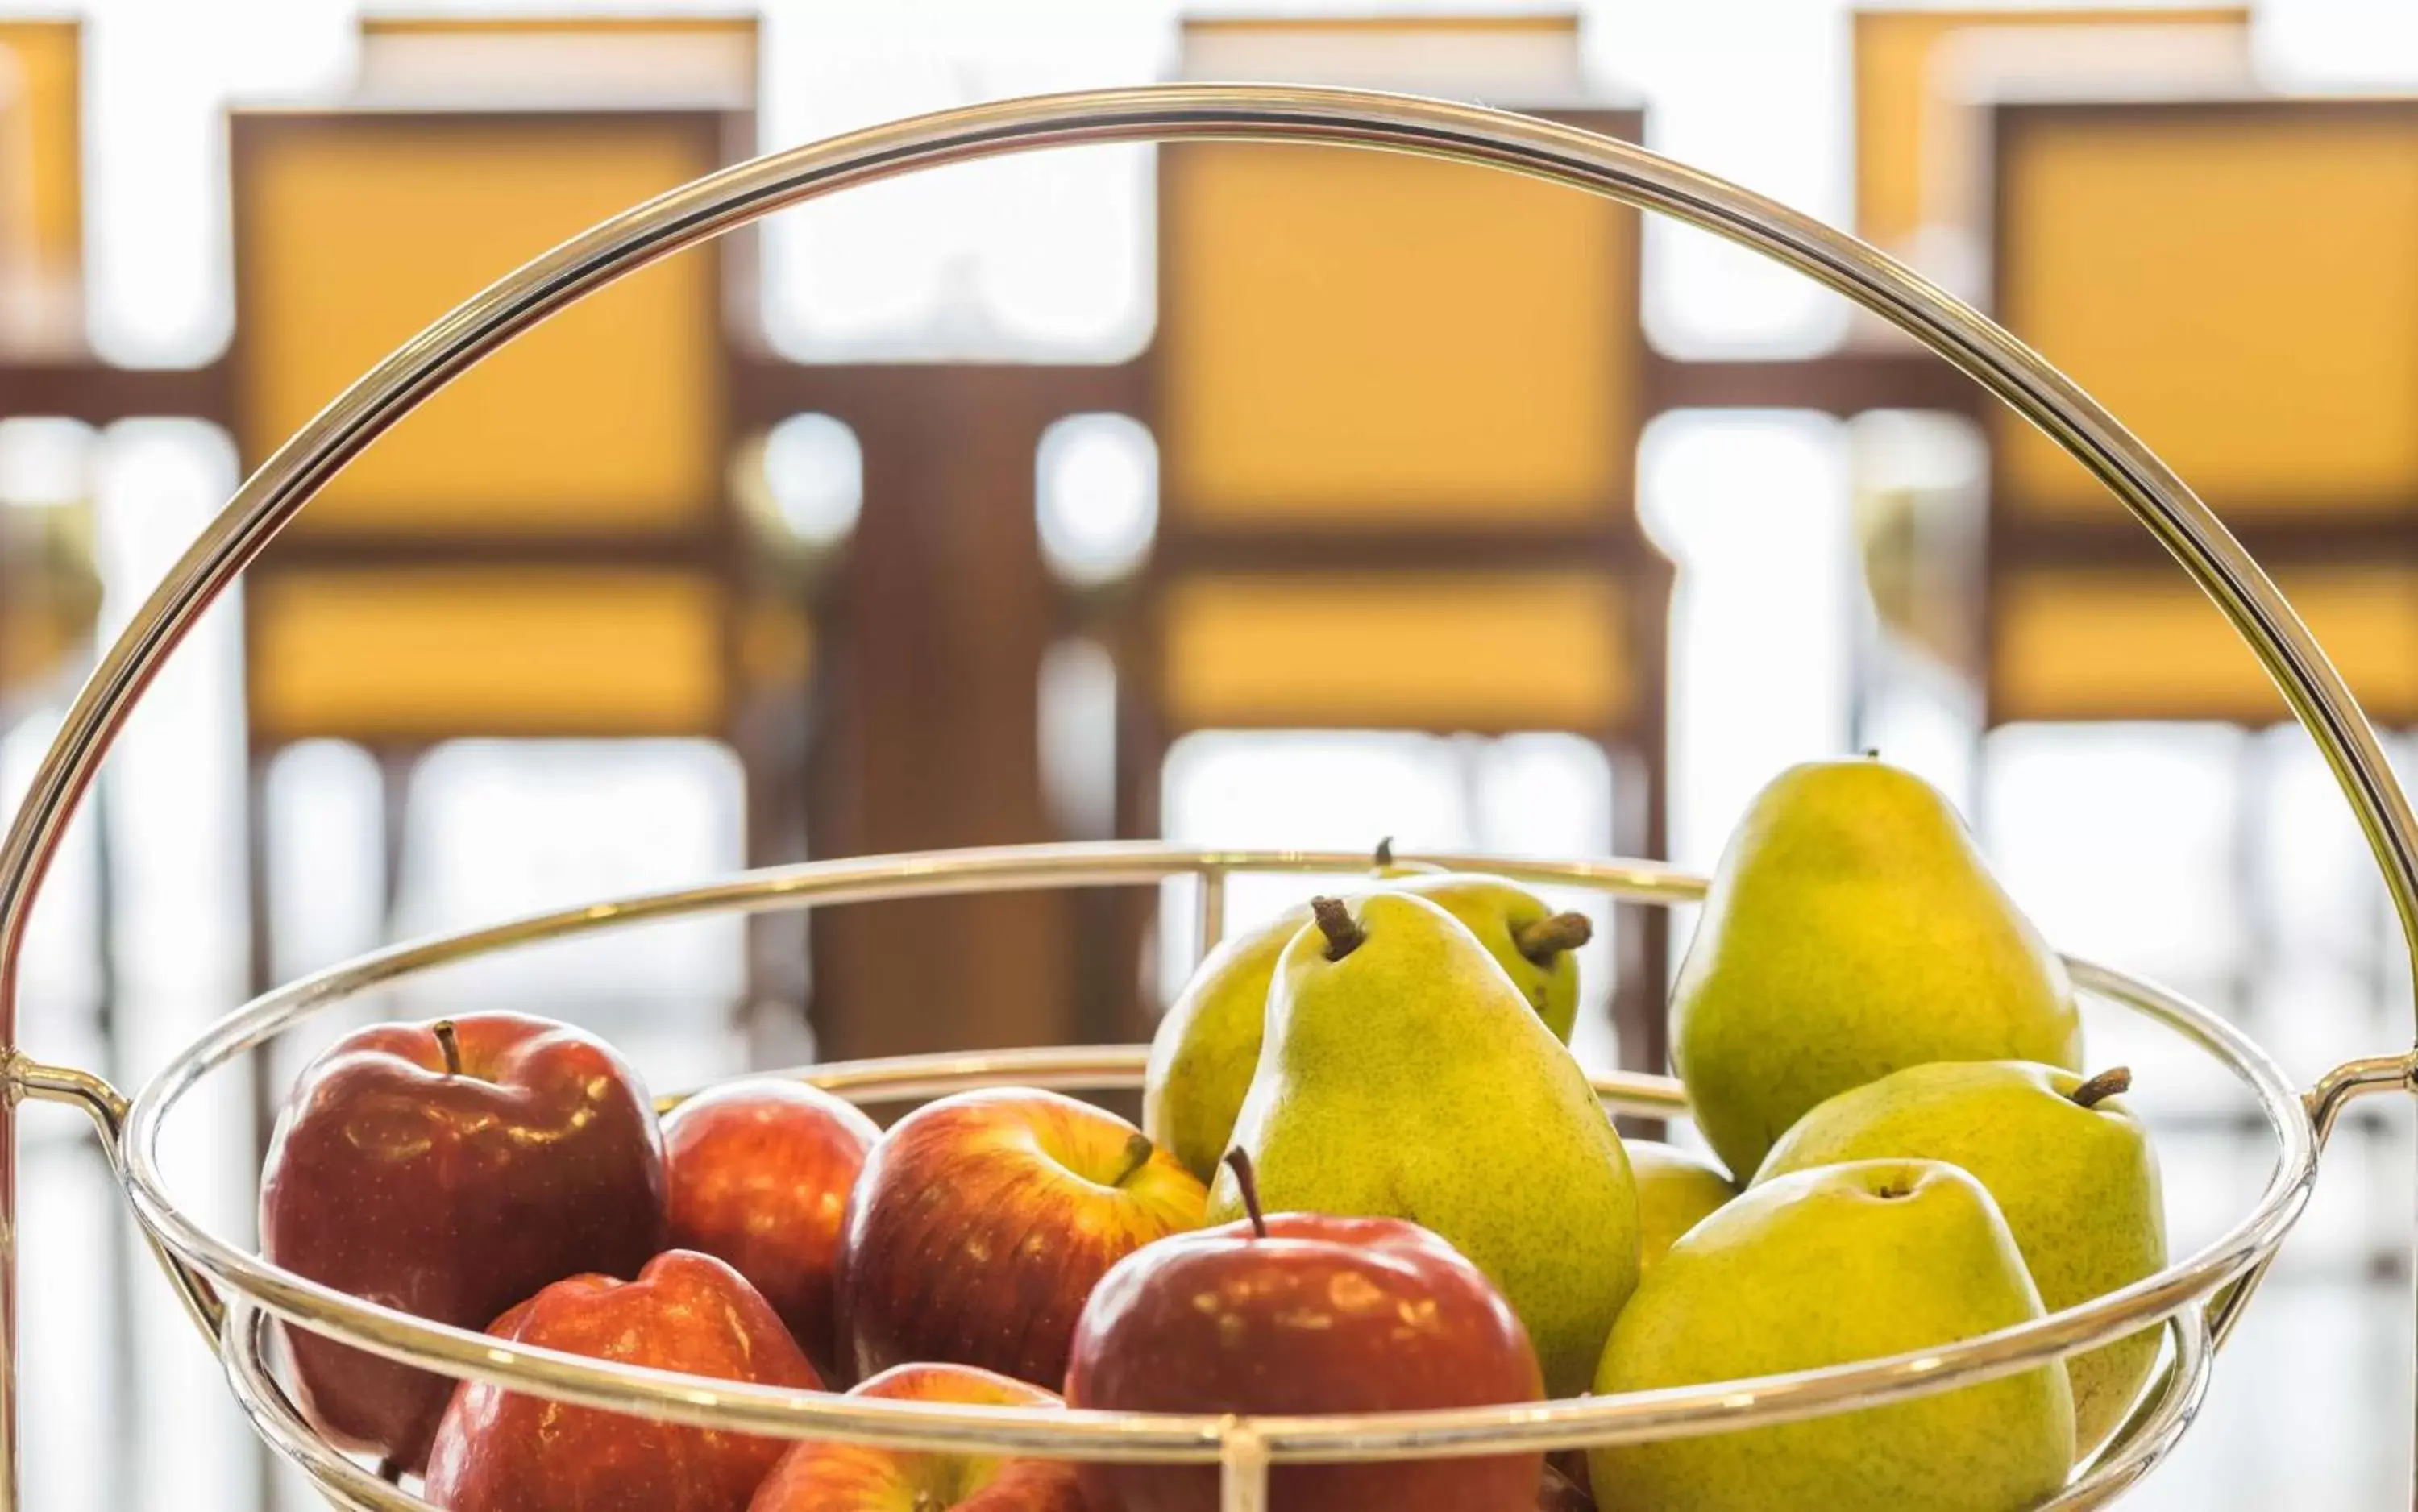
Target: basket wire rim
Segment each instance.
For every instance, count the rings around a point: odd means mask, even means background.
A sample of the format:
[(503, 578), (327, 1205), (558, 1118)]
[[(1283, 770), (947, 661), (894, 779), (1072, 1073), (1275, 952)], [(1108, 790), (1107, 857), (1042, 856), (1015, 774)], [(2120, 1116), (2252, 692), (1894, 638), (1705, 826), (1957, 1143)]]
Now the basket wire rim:
[[(788, 1438), (813, 1437), (935, 1449), (977, 1445), (997, 1452), (1061, 1452), (1091, 1459), (1213, 1462), (1232, 1416), (896, 1402), (735, 1383), (513, 1344), (366, 1302), (286, 1271), (207, 1230), (167, 1194), (157, 1159), (167, 1115), (205, 1077), (303, 1017), (374, 988), (497, 950), (670, 918), (1008, 888), (1151, 883), (1180, 875), (1352, 871), (1367, 862), (1359, 852), (1212, 849), (1155, 842), (1099, 842), (812, 862), (546, 912), (391, 947), (275, 989), (216, 1024), (167, 1064), (135, 1098), (127, 1116), (122, 1180), (142, 1227), (181, 1260), (285, 1321), (409, 1365), (607, 1410), (637, 1408), (667, 1420)], [(2164, 1321), (2231, 1281), (2273, 1251), (2304, 1205), (2318, 1168), (2317, 1134), (2303, 1100), (2271, 1057), (2236, 1029), (2187, 999), (2123, 971), (2069, 957), (2075, 988), (2159, 1020), (2225, 1065), (2252, 1093), (2277, 1141), (2277, 1160), (2257, 1206), (2224, 1234), (2151, 1276), (2046, 1317), (1933, 1349), (1774, 1376), (1515, 1406), (1251, 1419), (1278, 1463), (1447, 1456), (1479, 1447), (1556, 1447), (1757, 1426), (1942, 1391), (2033, 1367)], [(1702, 896), (1703, 879), (1660, 863), (1455, 855), (1446, 863), (1669, 906)], [(1002, 1072), (1029, 1075), (1069, 1061), (1094, 1085), (1117, 1085), (1140, 1060), (1140, 1046), (1004, 1052)], [(981, 1051), (891, 1059), (889, 1075), (983, 1075)], [(1685, 1105), (1671, 1078), (1626, 1075), (1607, 1079), (1615, 1092), (1670, 1112)], [(876, 1073), (843, 1061), (792, 1073), (875, 1101)]]

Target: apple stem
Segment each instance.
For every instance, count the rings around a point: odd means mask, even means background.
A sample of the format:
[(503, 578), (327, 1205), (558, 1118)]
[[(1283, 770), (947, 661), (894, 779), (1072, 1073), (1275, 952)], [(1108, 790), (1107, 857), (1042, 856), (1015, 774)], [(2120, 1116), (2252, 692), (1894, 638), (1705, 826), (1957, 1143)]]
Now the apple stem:
[(1121, 1187), (1148, 1163), (1155, 1149), (1153, 1142), (1146, 1135), (1137, 1132), (1129, 1138), (1124, 1153), (1125, 1157), (1118, 1174), (1110, 1184), (1115, 1187)]
[(1372, 860), (1372, 868), (1381, 871), (1394, 865), (1393, 844), (1393, 836), (1387, 835), (1380, 839), (1374, 850)]
[(1313, 898), (1311, 905), (1315, 921), (1329, 943), (1324, 955), (1328, 961), (1339, 961), (1355, 950), (1366, 939), (1365, 932), (1352, 917), (1346, 906), (1338, 899), (1323, 896)]
[(446, 1073), (449, 1077), (461, 1075), (462, 1064), (455, 1023), (449, 1019), (436, 1021), (430, 1029), (437, 1042), (444, 1059)]
[(1269, 1237), (1251, 1160), (1245, 1149), (1237, 1144), (1227, 1152), (1223, 1159), (1234, 1175), (1240, 1196), (1256, 1236), (1264, 1239)]
[(2088, 1078), (2070, 1094), (2071, 1100), (2086, 1109), (2093, 1108), (2099, 1103), (2108, 1097), (2123, 1093), (2131, 1088), (2132, 1075), (2128, 1067), (2119, 1066)]
[(391, 1486), (400, 1486), (405, 1471), (404, 1463), (393, 1456), (381, 1458), (375, 1472), (379, 1479)]
[(1535, 921), (1513, 931), (1514, 943), (1522, 955), (1538, 966), (1548, 968), (1560, 954), (1585, 944), (1592, 939), (1593, 924), (1585, 915), (1570, 910)]

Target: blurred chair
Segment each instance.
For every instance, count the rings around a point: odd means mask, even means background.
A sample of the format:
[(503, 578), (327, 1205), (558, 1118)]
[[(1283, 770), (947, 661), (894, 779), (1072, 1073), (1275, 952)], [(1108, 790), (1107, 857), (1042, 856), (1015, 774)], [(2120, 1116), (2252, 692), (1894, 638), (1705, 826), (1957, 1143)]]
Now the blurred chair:
[[(388, 765), (390, 903), (410, 763), (431, 745), (470, 737), (704, 737), (729, 742), (745, 769), (750, 859), (774, 860), (795, 848), (794, 769), (810, 636), (791, 600), (758, 587), (732, 488), (731, 368), (725, 246), (672, 259), (557, 317), (480, 366), (373, 445), (267, 553), (249, 579), (246, 625), (255, 849), (268, 760), (285, 744), (322, 737), (355, 741)], [(725, 108), (418, 108), (389, 77), (385, 104), (354, 110), (236, 112), (230, 128), (238, 322), (230, 359), (236, 430), (253, 466), (392, 346), (494, 278), (569, 235), (749, 151), (751, 118)], [(796, 962), (776, 961), (794, 980), (756, 981), (755, 995), (797, 1000)], [(255, 908), (256, 970), (268, 970), (267, 908)]]
[[(1989, 225), (1989, 105), (2009, 93), (2078, 93), (2102, 98), (2159, 98), (2220, 89), (2240, 93), (2250, 84), (2249, 12), (2247, 6), (1871, 8), (1855, 11), (1853, 39), (1857, 234), (1971, 298), (1981, 294)], [(1894, 328), (1874, 319), (1858, 331), (1865, 339), (1905, 341)]]
[[(1997, 111), (1994, 270), (1998, 317), (2081, 382), (2165, 458), (2269, 567), (2380, 724), (2418, 723), (2418, 103), (2390, 99), (2009, 104)], [(2028, 427), (2005, 415), (1994, 421), (1984, 676), (1987, 721), (2151, 719), (2273, 724), (2288, 711), (2247, 649), (2096, 481)]]
[[(1203, 729), (1385, 729), (1452, 733), (1572, 732), (1602, 744), (1622, 765), (1615, 843), (1625, 853), (1660, 852), (1665, 642), (1671, 570), (1638, 529), (1633, 459), (1644, 402), (1635, 213), (1553, 186), (1406, 157), (1284, 146), (1196, 145), (1160, 156), (1160, 333), (1148, 358), (1163, 482), (1162, 526), (1128, 662), (1140, 710), (1121, 749), (1127, 822), (1146, 833), (1155, 823), (1164, 752), (1182, 734)], [(1483, 96), (1635, 140), (1638, 112), (1583, 105), (1574, 20), (1547, 16), (1192, 23), (1186, 30), (1186, 72), (1217, 77), (1302, 77)], [(1627, 918), (1616, 1021), (1628, 1062), (1660, 1068), (1660, 938)]]
[(83, 344), (82, 25), (76, 21), (0, 20), (0, 350), (13, 357), (50, 356), (79, 350)]

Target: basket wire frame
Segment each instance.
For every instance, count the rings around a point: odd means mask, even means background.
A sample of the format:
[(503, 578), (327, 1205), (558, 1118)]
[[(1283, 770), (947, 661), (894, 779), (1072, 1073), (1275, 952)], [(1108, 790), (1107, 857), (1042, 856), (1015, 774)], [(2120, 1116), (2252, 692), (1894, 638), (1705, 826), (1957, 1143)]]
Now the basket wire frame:
[[(1139, 843), (1029, 847), (805, 864), (514, 922), (384, 951), (266, 995), (210, 1029), (130, 1101), (90, 1073), (36, 1062), (16, 1045), (16, 994), (26, 923), (64, 830), (132, 706), (191, 626), (285, 523), (364, 447), (445, 384), (519, 332), (635, 269), (793, 204), (947, 163), (1083, 143), (1226, 140), (1358, 146), (1510, 171), (1674, 217), (1791, 266), (1907, 331), (2039, 427), (2100, 479), (2199, 584), (2253, 649), (2330, 764), (2367, 838), (2414, 958), (2418, 960), (2418, 823), (2348, 688), (2265, 573), (2182, 481), (2080, 389), (1985, 317), (1875, 250), (1768, 199), (1634, 145), (1570, 127), (1471, 105), (1360, 90), (1188, 83), (1036, 97), (941, 111), (776, 153), (694, 181), (596, 226), (506, 276), (405, 344), (329, 405), (253, 473), (168, 573), (99, 661), (53, 741), (0, 848), (0, 1512), (19, 1512), (14, 1239), (17, 1103), (27, 1096), (79, 1105), (94, 1119), (137, 1219), (262, 1434), (343, 1506), (422, 1508), (336, 1455), (296, 1418), (258, 1352), (268, 1315), (396, 1359), (577, 1402), (757, 1431), (925, 1446), (1221, 1464), (1223, 1512), (1264, 1512), (1270, 1464), (1324, 1459), (1405, 1458), (1725, 1430), (1927, 1394), (2029, 1367), (2162, 1321), (2171, 1330), (2168, 1367), (2116, 1445), (2050, 1505), (2100, 1505), (2150, 1469), (2191, 1422), (2214, 1353), (2309, 1195), (2325, 1136), (2348, 1101), (2380, 1091), (2418, 1091), (2418, 1051), (2352, 1060), (2298, 1092), (2257, 1046), (2204, 1010), (2124, 975), (2076, 962), (2077, 985), (2161, 1020), (2226, 1064), (2254, 1093), (2277, 1142), (2277, 1163), (2255, 1208), (2215, 1243), (2151, 1277), (2047, 1319), (1928, 1352), (1762, 1380), (1513, 1408), (1282, 1419), (987, 1409), (784, 1393), (516, 1347), (368, 1305), (282, 1271), (199, 1229), (161, 1188), (154, 1158), (163, 1119), (202, 1077), (304, 1015), (409, 971), (531, 940), (682, 913), (811, 906), (991, 888), (1131, 884), (1198, 875), (1204, 944), (1219, 932), (1229, 873), (1356, 867), (1358, 856), (1203, 851)], [(1007, 1077), (1082, 1087), (1128, 1083), (1140, 1062), (1132, 1046), (813, 1068), (802, 1074), (865, 1096)], [(1659, 904), (1691, 897), (1701, 884), (1649, 863), (1510, 863), (1498, 858), (1440, 858)], [(1605, 1085), (1612, 1101), (1672, 1110), (1684, 1101), (1667, 1078), (1624, 1076)]]

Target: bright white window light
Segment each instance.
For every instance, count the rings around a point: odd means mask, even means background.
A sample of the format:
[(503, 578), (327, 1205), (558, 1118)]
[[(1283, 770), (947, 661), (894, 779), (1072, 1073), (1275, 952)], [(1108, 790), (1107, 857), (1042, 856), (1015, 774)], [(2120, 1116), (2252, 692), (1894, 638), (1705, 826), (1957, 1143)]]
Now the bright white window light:
[(1037, 449), (1036, 513), (1042, 549), (1052, 570), (1064, 580), (1082, 587), (1123, 578), (1141, 564), (1155, 542), (1157, 524), (1157, 451), (1149, 429), (1124, 414), (1096, 413), (1066, 417), (1045, 430)]
[(82, 420), (60, 418), (15, 418), (0, 420), (0, 506), (43, 509), (70, 506), (90, 498), (96, 432)]
[(818, 547), (834, 544), (852, 532), (862, 509), (864, 486), (862, 449), (854, 431), (843, 421), (827, 414), (812, 413), (790, 417), (773, 427), (766, 436), (763, 463), (767, 484), (781, 520), (801, 542)]

